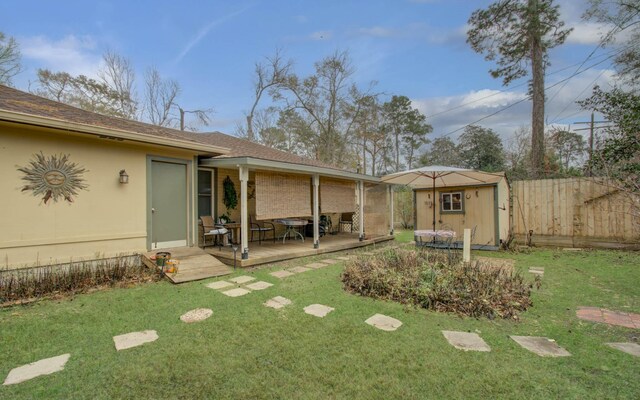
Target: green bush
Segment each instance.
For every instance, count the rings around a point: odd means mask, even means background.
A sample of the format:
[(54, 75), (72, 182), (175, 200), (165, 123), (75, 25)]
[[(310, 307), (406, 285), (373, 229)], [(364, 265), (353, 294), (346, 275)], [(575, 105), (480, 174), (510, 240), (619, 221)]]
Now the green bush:
[(356, 258), (348, 263), (342, 276), (342, 280), (345, 290), (365, 296), (410, 304), (437, 311), (451, 312), (474, 317), (503, 318), (518, 319), (518, 313), (525, 310), (532, 305), (530, 298), (532, 285), (527, 283), (521, 275), (505, 268), (493, 266), (486, 261), (474, 261), (468, 264), (462, 263), (458, 256), (450, 257), (445, 253), (432, 251), (397, 249), (390, 249), (372, 256)]

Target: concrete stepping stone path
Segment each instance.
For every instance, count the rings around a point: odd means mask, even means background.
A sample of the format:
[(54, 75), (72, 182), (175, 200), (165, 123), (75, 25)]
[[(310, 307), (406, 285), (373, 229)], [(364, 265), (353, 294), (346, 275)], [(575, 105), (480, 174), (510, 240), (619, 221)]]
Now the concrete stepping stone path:
[(244, 275), (246, 276), (240, 276), (233, 278), (231, 278), (228, 280), (237, 284), (243, 284), (252, 281), (256, 279), (255, 277), (248, 276)]
[(465, 332), (455, 331), (442, 331), (443, 335), (451, 345), (458, 349), (466, 351), (473, 351), (490, 352), (491, 350), (485, 341), (476, 333)]
[(115, 336), (113, 338), (116, 350), (119, 351), (139, 346), (148, 343), (158, 340), (157, 332), (154, 330), (145, 330), (147, 331), (133, 332), (121, 335)]
[(297, 273), (301, 273), (306, 272), (312, 269), (306, 267), (300, 266), (296, 267), (294, 267), (289, 269), (290, 272)]
[(402, 324), (402, 322), (394, 318), (380, 314), (376, 314), (371, 317), (364, 322), (368, 324), (384, 331), (394, 331), (399, 328)]
[(631, 342), (624, 342), (620, 343), (606, 343), (606, 345), (613, 348), (634, 356), (639, 357), (640, 357), (640, 344), (635, 343)]
[(213, 312), (211, 309), (203, 308), (199, 308), (187, 312), (180, 317), (180, 320), (186, 323), (190, 323), (199, 322), (207, 319), (212, 316)]
[(263, 304), (267, 307), (278, 309), (284, 308), (286, 306), (292, 304), (292, 301), (288, 299), (281, 296), (277, 296), (273, 298), (268, 300), (264, 303)]
[(544, 274), (544, 268), (542, 267), (533, 267), (529, 268), (529, 273), (536, 275), (543, 276)]
[(16, 384), (38, 377), (38, 376), (49, 375), (63, 370), (70, 357), (70, 354), (64, 354), (58, 356), (44, 359), (18, 367), (11, 370), (5, 379), (3, 385), (9, 385)]
[(563, 357), (572, 355), (568, 351), (558, 345), (555, 340), (544, 337), (522, 336), (510, 336), (510, 338), (517, 342), (522, 347), (540, 356), (547, 357)]
[(578, 307), (576, 314), (578, 318), (585, 320), (630, 328), (640, 329), (640, 314), (613, 311), (596, 307)]
[(278, 270), (280, 271), (275, 271), (270, 273), (270, 275), (280, 279), (288, 277), (293, 275), (295, 274), (291, 272), (286, 270)]
[(207, 284), (206, 287), (213, 289), (217, 289), (215, 290), (226, 288), (234, 285), (233, 283), (229, 282), (222, 280), (224, 281), (218, 281)]
[(268, 282), (263, 281), (260, 281), (246, 285), (246, 288), (253, 290), (263, 290), (273, 286), (273, 284)]
[(338, 262), (337, 260), (333, 259), (327, 259), (319, 261), (326, 264), (329, 265), (337, 264)]
[(251, 292), (252, 291), (242, 288), (236, 288), (229, 290), (222, 292), (222, 294), (223, 294), (230, 297), (239, 297), (247, 294)]
[(313, 304), (304, 308), (305, 313), (318, 317), (322, 318), (324, 317), (331, 312), (335, 310), (334, 308), (327, 306), (319, 304)]
[(311, 269), (319, 269), (327, 266), (327, 264), (321, 262), (317, 262), (315, 263), (311, 263), (304, 266)]
[(340, 257), (336, 257), (336, 259), (344, 261), (346, 261), (350, 260), (350, 257), (344, 256), (338, 256)]

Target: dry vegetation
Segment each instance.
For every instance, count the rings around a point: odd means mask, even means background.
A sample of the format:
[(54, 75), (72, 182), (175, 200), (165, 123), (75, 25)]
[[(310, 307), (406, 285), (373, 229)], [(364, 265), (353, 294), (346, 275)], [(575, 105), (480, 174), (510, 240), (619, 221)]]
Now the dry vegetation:
[(344, 287), (347, 291), (375, 298), (391, 300), (407, 304), (417, 305), (424, 308), (444, 312), (451, 312), (466, 316), (495, 318), (518, 319), (518, 313), (524, 311), (531, 306), (530, 293), (533, 285), (526, 282), (521, 275), (501, 266), (495, 266), (486, 260), (477, 260), (465, 265), (458, 257), (450, 257), (445, 252), (399, 249), (390, 249), (369, 257), (360, 257), (348, 263), (342, 276)]

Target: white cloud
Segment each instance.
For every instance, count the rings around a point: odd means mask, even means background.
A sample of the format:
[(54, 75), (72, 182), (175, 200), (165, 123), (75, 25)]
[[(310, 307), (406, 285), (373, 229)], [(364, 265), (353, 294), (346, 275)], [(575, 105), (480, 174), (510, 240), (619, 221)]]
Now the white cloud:
[(333, 31), (318, 31), (311, 33), (308, 38), (312, 40), (324, 40), (331, 39), (333, 35)]
[(81, 36), (69, 35), (59, 40), (56, 40), (43, 36), (30, 37), (21, 39), (21, 53), (27, 59), (34, 60), (38, 67), (48, 68), (54, 71), (64, 71), (74, 75), (83, 74), (94, 78), (101, 64), (102, 60), (101, 56), (98, 51), (96, 42), (91, 36)]
[(568, 25), (573, 28), (573, 30), (568, 37), (566, 43), (573, 44), (593, 45), (597, 45), (601, 42), (603, 35), (607, 33), (611, 28), (611, 27), (604, 24), (592, 22), (583, 22), (572, 25)]

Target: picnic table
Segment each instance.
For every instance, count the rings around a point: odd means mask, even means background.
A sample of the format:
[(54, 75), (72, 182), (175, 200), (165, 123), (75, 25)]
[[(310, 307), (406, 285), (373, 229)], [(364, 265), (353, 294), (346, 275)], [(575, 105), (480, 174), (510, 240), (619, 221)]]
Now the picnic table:
[(285, 218), (287, 219), (277, 219), (273, 222), (286, 226), (286, 230), (282, 236), (283, 243), (284, 243), (288, 235), (290, 238), (293, 233), (294, 237), (299, 236), (304, 243), (304, 235), (297, 230), (309, 224), (307, 220), (301, 219)]

